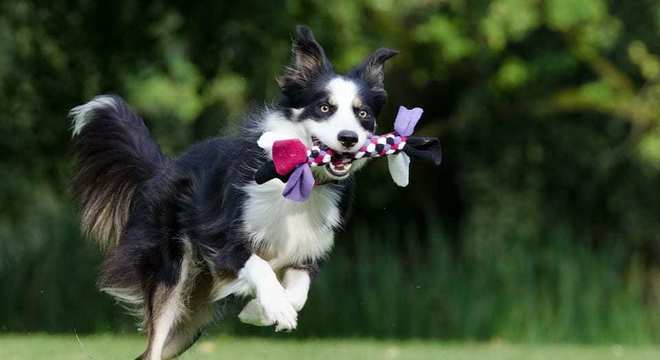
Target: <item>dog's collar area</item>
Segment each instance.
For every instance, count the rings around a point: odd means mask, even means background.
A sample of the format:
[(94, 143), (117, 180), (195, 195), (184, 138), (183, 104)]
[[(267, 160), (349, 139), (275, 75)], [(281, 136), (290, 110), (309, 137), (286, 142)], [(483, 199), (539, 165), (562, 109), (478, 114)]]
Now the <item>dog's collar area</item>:
[(315, 177), (315, 181), (314, 186), (319, 186), (331, 184), (339, 184), (339, 180), (329, 179), (321, 180), (317, 180)]
[(336, 184), (340, 183), (336, 180), (325, 180), (323, 181), (315, 181), (314, 187), (315, 186), (321, 186), (331, 184)]

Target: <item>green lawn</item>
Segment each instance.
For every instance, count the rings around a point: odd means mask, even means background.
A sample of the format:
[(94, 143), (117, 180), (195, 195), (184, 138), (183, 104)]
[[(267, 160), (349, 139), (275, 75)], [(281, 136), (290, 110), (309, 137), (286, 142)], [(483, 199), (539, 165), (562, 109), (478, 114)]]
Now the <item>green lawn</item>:
[[(545, 345), (516, 345), (501, 343), (449, 343), (408, 341), (404, 342), (365, 340), (302, 340), (216, 337), (208, 337), (203, 339), (181, 359), (254, 359), (263, 360), (298, 359), (311, 360), (322, 359), (339, 360), (398, 359), (482, 359), (491, 360), (518, 359), (523, 360), (546, 359), (578, 359), (582, 360), (623, 359), (629, 360), (642, 359), (660, 359), (660, 347), (640, 347), (615, 345), (607, 346)], [(69, 336), (29, 335), (0, 335), (0, 360), (47, 359), (51, 360), (100, 359), (132, 359), (141, 352), (144, 342), (143, 338), (131, 336), (86, 336), (78, 338), (74, 335)]]

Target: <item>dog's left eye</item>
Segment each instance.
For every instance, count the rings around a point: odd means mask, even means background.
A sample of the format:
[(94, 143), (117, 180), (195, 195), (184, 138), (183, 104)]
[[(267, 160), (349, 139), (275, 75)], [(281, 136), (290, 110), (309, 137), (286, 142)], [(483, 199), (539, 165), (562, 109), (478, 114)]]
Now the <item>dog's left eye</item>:
[(363, 119), (367, 118), (368, 114), (368, 112), (364, 110), (360, 110), (358, 113), (358, 116)]

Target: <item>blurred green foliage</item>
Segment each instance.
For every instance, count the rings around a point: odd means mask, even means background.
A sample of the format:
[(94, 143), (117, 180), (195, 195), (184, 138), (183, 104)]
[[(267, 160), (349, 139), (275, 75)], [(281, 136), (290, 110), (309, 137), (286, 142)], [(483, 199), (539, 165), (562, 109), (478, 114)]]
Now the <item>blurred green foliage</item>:
[[(93, 245), (79, 237), (76, 212), (68, 188), (72, 160), (67, 109), (107, 91), (123, 95), (147, 120), (156, 139), (171, 156), (196, 141), (233, 128), (246, 108), (266, 104), (278, 95), (274, 79), (288, 60), (291, 31), (296, 23), (310, 24), (339, 70), (347, 70), (379, 45), (396, 48), (402, 53), (387, 66), (386, 85), (391, 97), (380, 123), (387, 130), (398, 104), (423, 106), (426, 110), (421, 133), (441, 137), (446, 160), (440, 170), (421, 163), (412, 167), (412, 186), (401, 190), (389, 182), (385, 164), (376, 161), (360, 174), (355, 215), (316, 284), (296, 334), (307, 336), (361, 336), (531, 340), (660, 342), (660, 129), (660, 4), (655, 0), (617, 1), (595, 0), (433, 0), (251, 1), (48, 1), (0, 2), (0, 308), (0, 330), (93, 331), (131, 329), (130, 319), (95, 289), (94, 281), (100, 258)], [(269, 333), (230, 321), (220, 327), (234, 333)], [(235, 309), (227, 308), (227, 318), (235, 318)]]

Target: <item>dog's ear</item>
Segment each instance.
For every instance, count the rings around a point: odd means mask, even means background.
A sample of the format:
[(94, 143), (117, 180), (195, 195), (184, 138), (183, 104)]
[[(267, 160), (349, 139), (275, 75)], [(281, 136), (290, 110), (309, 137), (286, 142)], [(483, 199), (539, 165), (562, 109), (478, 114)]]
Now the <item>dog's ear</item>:
[(291, 86), (299, 86), (314, 78), (318, 75), (332, 70), (332, 66), (323, 49), (316, 40), (312, 32), (308, 27), (300, 25), (296, 27), (296, 32), (292, 46), (292, 59), (291, 63), (285, 70), (283, 75), (278, 79), (278, 83), (283, 90)]
[(387, 60), (398, 54), (398, 51), (387, 48), (380, 48), (368, 57), (359, 65), (355, 69), (351, 71), (351, 75), (364, 79), (372, 88), (381, 89), (384, 87), (384, 65)]

